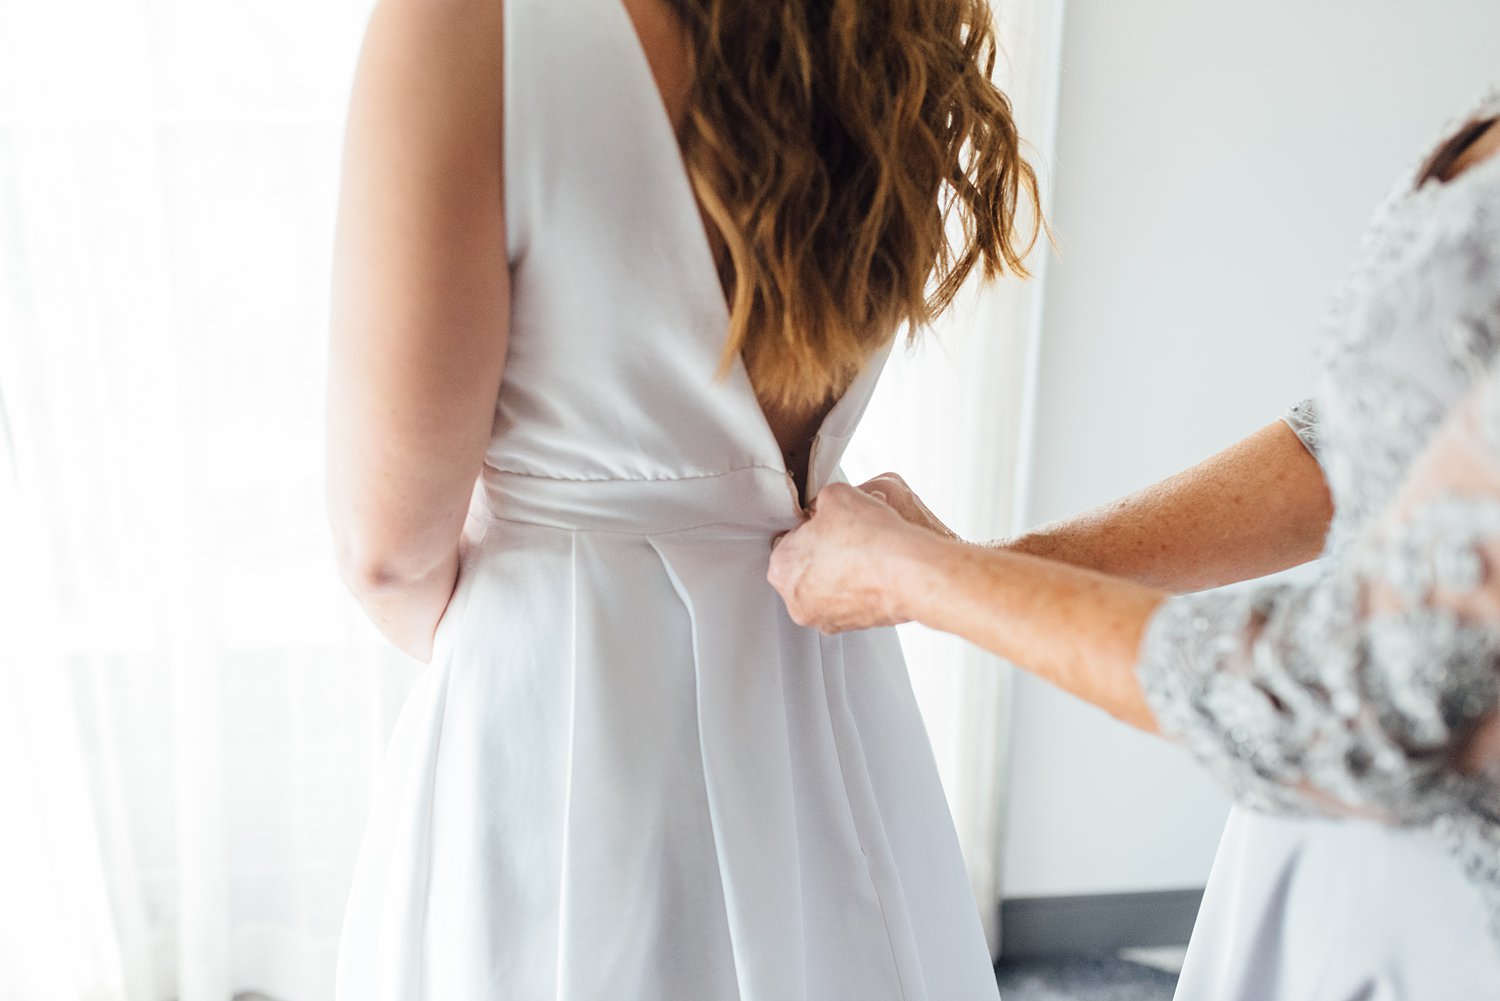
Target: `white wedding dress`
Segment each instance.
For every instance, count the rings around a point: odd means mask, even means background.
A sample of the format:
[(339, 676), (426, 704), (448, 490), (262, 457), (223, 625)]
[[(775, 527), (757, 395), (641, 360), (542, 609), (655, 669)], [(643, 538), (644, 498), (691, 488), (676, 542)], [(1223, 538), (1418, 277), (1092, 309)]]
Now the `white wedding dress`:
[[(619, 0), (506, 0), (506, 199), (513, 296), (509, 354), (489, 451), (465, 531), (472, 545), (436, 635), (433, 660), (402, 707), (347, 903), (335, 995), (341, 1001), (991, 1001), (998, 990), (934, 761), (893, 631), (875, 630), (828, 638), (793, 624), (765, 577), (772, 536), (799, 523), (795, 489), (742, 366), (716, 379), (728, 319), (718, 277), (672, 129), (631, 21)], [(828, 483), (879, 374), (877, 358), (830, 413), (814, 442), (809, 489)]]

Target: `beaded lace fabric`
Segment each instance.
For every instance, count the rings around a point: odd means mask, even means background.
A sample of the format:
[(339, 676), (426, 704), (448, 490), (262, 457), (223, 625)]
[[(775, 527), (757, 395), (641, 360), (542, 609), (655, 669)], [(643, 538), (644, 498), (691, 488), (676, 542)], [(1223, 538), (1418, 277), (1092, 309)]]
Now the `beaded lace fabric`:
[[(1441, 832), (1489, 903), (1493, 930), (1500, 936), (1500, 543), (1500, 191), (1500, 157), (1490, 157), (1445, 183), (1409, 172), (1376, 213), (1356, 265), (1331, 303), (1315, 395), (1283, 416), (1323, 467), (1336, 510), (1319, 573), (1313, 579), (1178, 596), (1168, 600), (1150, 621), (1143, 641), (1138, 673), (1163, 731), (1179, 739), (1250, 807), (1286, 814), (1365, 816), (1396, 824), (1429, 826)], [(1500, 87), (1444, 133), (1452, 136), (1461, 124), (1500, 115)]]

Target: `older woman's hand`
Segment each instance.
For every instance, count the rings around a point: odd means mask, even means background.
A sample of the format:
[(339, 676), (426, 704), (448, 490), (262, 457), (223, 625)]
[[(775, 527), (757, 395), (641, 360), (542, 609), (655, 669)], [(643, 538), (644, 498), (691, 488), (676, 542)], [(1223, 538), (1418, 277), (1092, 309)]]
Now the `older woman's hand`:
[[(880, 489), (864, 490), (844, 484), (830, 484), (814, 499), (808, 519), (801, 526), (776, 541), (767, 578), (783, 598), (794, 622), (830, 633), (896, 624), (911, 618), (902, 608), (902, 590), (907, 581), (902, 578), (900, 554), (934, 531), (952, 535), (928, 514), (931, 525), (919, 528), (897, 508), (875, 495)], [(910, 512), (927, 511), (898, 478), (884, 483), (887, 498), (893, 496)]]

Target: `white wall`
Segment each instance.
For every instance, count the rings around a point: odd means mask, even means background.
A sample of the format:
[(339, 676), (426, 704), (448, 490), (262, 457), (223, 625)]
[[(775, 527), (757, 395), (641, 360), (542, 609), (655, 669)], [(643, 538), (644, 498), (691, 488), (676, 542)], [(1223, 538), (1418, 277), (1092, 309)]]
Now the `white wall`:
[[(1028, 520), (1037, 524), (1109, 499), (1184, 467), (1257, 428), (1309, 391), (1314, 341), (1328, 293), (1352, 257), (1373, 207), (1444, 124), (1500, 75), (1500, 2), (1489, 0), (1070, 0), (1065, 34), (1053, 219), (1063, 250), (1048, 273)], [(1024, 677), (1018, 687), (1004, 874), (1007, 897), (1201, 887), (1226, 809), (1226, 799), (1188, 758)]]

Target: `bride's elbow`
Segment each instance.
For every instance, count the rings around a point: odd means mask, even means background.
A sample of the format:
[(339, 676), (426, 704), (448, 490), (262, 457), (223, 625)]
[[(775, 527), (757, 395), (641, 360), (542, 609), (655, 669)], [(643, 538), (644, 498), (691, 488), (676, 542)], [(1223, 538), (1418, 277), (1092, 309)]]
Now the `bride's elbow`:
[(425, 554), (406, 551), (402, 547), (385, 544), (370, 536), (349, 530), (340, 531), (336, 526), (334, 534), (336, 565), (341, 579), (350, 592), (361, 599), (389, 597), (418, 587), (431, 578), (441, 562)]

